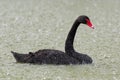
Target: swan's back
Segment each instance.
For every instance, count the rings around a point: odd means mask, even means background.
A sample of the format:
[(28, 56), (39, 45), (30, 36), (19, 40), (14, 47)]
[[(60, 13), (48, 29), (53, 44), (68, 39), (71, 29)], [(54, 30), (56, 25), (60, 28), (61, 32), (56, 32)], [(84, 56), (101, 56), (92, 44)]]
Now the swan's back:
[(70, 64), (80, 64), (79, 61), (72, 57), (71, 57), (65, 53), (61, 51), (57, 50), (48, 49), (44, 49), (42, 50), (36, 51), (35, 53), (31, 52), (28, 54), (19, 54), (17, 53), (13, 54), (15, 58), (17, 62), (20, 62), (20, 60), (16, 59), (18, 56), (24, 55), (26, 55), (21, 57), (21, 58), (19, 56), (19, 59), (20, 59), (24, 62), (27, 63), (33, 63), (37, 64), (35, 63), (40, 64), (57, 64), (58, 65), (63, 64), (67, 64), (65, 65)]
[(34, 59), (35, 63), (38, 62), (38, 63), (41, 62), (43, 64), (78, 64), (79, 62), (79, 61), (75, 59), (72, 57), (71, 57), (65, 53), (61, 51), (57, 50), (45, 49), (41, 50), (40, 50), (34, 53)]

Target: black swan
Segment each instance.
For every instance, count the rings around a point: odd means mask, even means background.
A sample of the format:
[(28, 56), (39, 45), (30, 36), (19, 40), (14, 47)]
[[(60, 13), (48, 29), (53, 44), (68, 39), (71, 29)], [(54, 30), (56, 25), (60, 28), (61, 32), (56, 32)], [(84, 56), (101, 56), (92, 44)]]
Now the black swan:
[(93, 28), (91, 21), (90, 23), (90, 19), (87, 16), (83, 15), (81, 16), (79, 16), (75, 21), (67, 37), (65, 44), (65, 52), (64, 52), (57, 50), (47, 49), (39, 50), (35, 52), (30, 52), (27, 54), (23, 54), (11, 51), (12, 54), (13, 52), (13, 55), (15, 58), (17, 62), (24, 63), (42, 64), (52, 64), (61, 65), (76, 64), (91, 64), (93, 60), (92, 59), (92, 58), (85, 54), (79, 53), (75, 51), (73, 45), (74, 39), (76, 32), (77, 29), (80, 23), (86, 24), (87, 25), (91, 28), (94, 29), (94, 26)]

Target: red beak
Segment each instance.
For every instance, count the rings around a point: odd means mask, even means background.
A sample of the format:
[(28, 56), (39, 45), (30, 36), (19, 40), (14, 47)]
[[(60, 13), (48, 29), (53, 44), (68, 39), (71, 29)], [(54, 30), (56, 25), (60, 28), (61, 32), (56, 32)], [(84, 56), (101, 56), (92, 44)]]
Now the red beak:
[(89, 19), (86, 19), (87, 23), (87, 24), (90, 28), (94, 29), (94, 27)]

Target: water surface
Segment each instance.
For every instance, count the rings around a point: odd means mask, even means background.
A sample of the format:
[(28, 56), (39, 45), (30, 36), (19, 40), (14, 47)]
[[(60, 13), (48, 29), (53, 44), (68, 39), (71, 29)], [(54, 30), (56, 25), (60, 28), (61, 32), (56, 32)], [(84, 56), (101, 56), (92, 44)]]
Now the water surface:
[[(39, 80), (119, 80), (120, 78), (120, 48), (119, 50), (120, 44), (120, 9), (119, 11), (120, 5), (120, 1), (118, 0), (113, 0), (115, 1), (109, 0), (73, 0), (36, 0), (0, 0), (0, 80), (34, 80), (32, 79)], [(93, 64), (89, 65), (67, 65), (69, 66), (62, 65), (58, 66), (52, 65), (39, 65), (23, 64), (17, 63), (10, 52), (11, 50), (23, 53), (33, 52), (40, 49), (48, 48), (52, 49), (56, 49), (64, 51), (64, 43), (67, 35), (74, 21), (79, 15), (84, 15), (82, 14), (89, 16), (91, 20), (95, 26), (95, 29), (93, 30), (89, 28), (85, 25), (80, 25), (79, 29), (78, 29), (74, 44), (75, 48), (78, 52), (85, 53), (91, 56), (94, 60)]]

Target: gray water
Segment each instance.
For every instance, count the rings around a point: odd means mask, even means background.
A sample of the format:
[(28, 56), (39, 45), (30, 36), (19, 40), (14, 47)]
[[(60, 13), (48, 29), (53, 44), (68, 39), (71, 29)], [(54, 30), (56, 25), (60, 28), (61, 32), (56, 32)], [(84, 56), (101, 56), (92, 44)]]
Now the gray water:
[[(120, 78), (120, 48), (119, 50), (120, 44), (120, 0), (0, 0), (0, 80), (56, 80), (119, 80)], [(82, 14), (89, 16), (91, 20), (95, 27), (95, 29), (94, 30), (89, 28), (85, 25), (80, 25), (77, 32), (74, 45), (76, 50), (79, 52), (87, 54), (92, 57), (94, 61), (93, 64), (87, 65), (69, 65), (67, 66), (63, 65), (58, 66), (52, 65), (38, 65), (24, 64), (16, 63), (15, 59), (14, 58), (10, 52), (11, 50), (22, 53), (34, 52), (40, 49), (57, 49), (63, 51), (64, 51), (64, 43), (67, 35), (74, 21), (79, 15), (84, 15)]]

